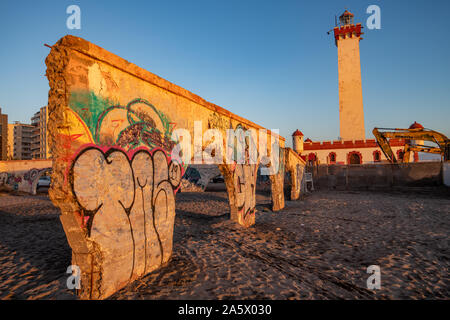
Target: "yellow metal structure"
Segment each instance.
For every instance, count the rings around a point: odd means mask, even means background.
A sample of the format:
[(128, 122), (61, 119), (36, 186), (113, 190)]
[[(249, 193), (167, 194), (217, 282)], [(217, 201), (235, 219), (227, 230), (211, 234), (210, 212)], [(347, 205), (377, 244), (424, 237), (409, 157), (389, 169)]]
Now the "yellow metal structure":
[[(396, 163), (398, 162), (390, 146), (388, 139), (404, 139), (408, 142), (405, 144), (402, 162), (405, 163), (409, 162), (410, 154), (411, 151), (432, 153), (437, 154), (441, 154), (441, 158), (443, 157), (445, 162), (450, 160), (450, 140), (444, 135), (436, 131), (423, 128), (408, 129), (392, 128), (374, 128), (373, 133), (379, 146), (388, 160), (392, 163)], [(412, 141), (430, 141), (436, 143), (438, 147), (425, 146), (412, 143)], [(379, 131), (381, 130), (388, 130), (386, 131)]]

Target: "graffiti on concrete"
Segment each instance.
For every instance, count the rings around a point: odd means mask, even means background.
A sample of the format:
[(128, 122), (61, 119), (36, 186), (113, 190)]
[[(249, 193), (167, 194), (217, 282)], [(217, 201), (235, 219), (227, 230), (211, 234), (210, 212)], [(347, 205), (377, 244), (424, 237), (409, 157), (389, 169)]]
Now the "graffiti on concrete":
[(182, 170), (179, 164), (170, 160), (163, 149), (154, 149), (150, 152), (145, 148), (140, 148), (128, 153), (124, 150), (116, 147), (105, 149), (95, 146), (89, 146), (79, 153), (72, 165), (70, 181), (73, 193), (80, 208), (79, 219), (81, 227), (85, 229), (87, 237), (101, 247), (103, 259), (102, 283), (122, 283), (136, 278), (159, 267), (169, 259), (172, 249), (172, 239), (175, 211), (174, 191), (180, 186)]
[[(221, 170), (225, 179), (230, 200), (231, 214), (232, 219), (244, 226), (248, 227), (255, 223), (256, 203), (256, 185), (257, 173), (259, 165), (259, 159), (258, 152), (254, 153), (250, 152), (250, 148), (255, 148), (256, 144), (253, 137), (245, 126), (238, 124), (234, 131), (242, 130), (242, 134), (235, 137), (235, 141), (228, 145), (228, 152), (234, 161), (233, 165), (222, 166)], [(237, 147), (239, 144), (245, 147), (242, 149)], [(250, 157), (256, 157), (256, 159), (250, 159)]]
[(258, 166), (254, 164), (236, 164), (232, 170), (233, 182), (235, 190), (236, 190), (235, 205), (237, 209), (238, 220), (241, 225), (248, 226), (254, 224), (255, 220), (256, 206), (256, 198), (255, 194), (256, 188), (256, 182)]
[[(52, 185), (49, 191), (50, 198), (61, 210), (60, 218), (69, 243), (72, 249), (72, 262), (80, 267), (82, 283), (79, 294), (83, 298), (106, 298), (136, 278), (161, 266), (171, 257), (175, 209), (175, 193), (181, 186), (185, 165), (172, 162), (176, 155), (171, 153), (178, 140), (171, 138), (177, 123), (189, 132), (196, 128), (195, 120), (207, 120), (209, 129), (231, 129), (241, 119), (253, 132), (259, 127), (203, 100), (199, 97), (89, 43), (82, 39), (69, 36), (63, 38), (54, 45), (46, 61), (50, 89), (49, 94), (49, 146), (53, 156), (53, 166)], [(235, 160), (255, 156), (257, 161), (233, 162), (220, 163), (220, 170), (224, 178), (229, 195), (232, 219), (245, 226), (255, 224), (255, 188), (259, 154), (251, 152), (257, 145), (255, 140), (244, 149), (231, 150)], [(180, 141), (185, 142), (184, 136), (180, 136)], [(188, 145), (196, 147), (191, 141)], [(227, 144), (224, 151), (229, 152)]]
[(69, 105), (74, 112), (76, 117), (83, 122), (82, 128), (84, 131), (84, 140), (98, 145), (119, 146), (127, 151), (138, 147), (144, 145), (151, 149), (159, 147), (169, 152), (172, 150), (175, 143), (171, 138), (175, 123), (171, 123), (168, 117), (147, 100), (140, 98), (134, 99), (124, 106), (109, 100), (98, 96), (92, 92), (80, 91), (82, 92), (72, 92)]
[(170, 122), (164, 114), (156, 109), (152, 104), (145, 100), (138, 98), (130, 102), (124, 107), (119, 105), (110, 107), (100, 114), (96, 127), (95, 136), (96, 143), (101, 145), (113, 143), (125, 149), (129, 150), (137, 147), (140, 145), (145, 145), (151, 149), (158, 147), (170, 152), (176, 144), (171, 139), (171, 134), (174, 124)]
[(208, 128), (211, 129), (228, 130), (226, 129), (232, 128), (231, 124), (231, 120), (225, 118), (219, 114), (215, 112), (213, 112), (208, 119)]
[(51, 168), (38, 169), (34, 168), (29, 170), (24, 171), (4, 172), (0, 172), (0, 187), (9, 190), (21, 191), (34, 194), (36, 193), (36, 186), (39, 179), (45, 172), (51, 171)]
[(228, 136), (228, 141), (227, 152), (229, 159), (237, 163), (250, 163), (254, 164), (258, 162), (258, 158), (259, 156), (257, 146), (255, 139), (256, 137), (252, 135), (252, 131), (247, 128), (241, 124), (238, 124), (233, 131), (237, 134), (232, 138)]
[(92, 243), (92, 267), (81, 269), (91, 279), (95, 278), (96, 270), (100, 270), (99, 279), (92, 282), (90, 296), (106, 297), (117, 288), (143, 275), (156, 269), (168, 261), (172, 253), (173, 230), (175, 214), (175, 194), (180, 187), (185, 170), (184, 166), (171, 158), (171, 152), (176, 142), (171, 139), (174, 123), (147, 100), (137, 98), (124, 105), (103, 98), (91, 92), (71, 92), (69, 106), (64, 109), (64, 123), (58, 127), (58, 138), (56, 142), (61, 148), (60, 155), (55, 161), (65, 161), (64, 186), (77, 206), (74, 214), (87, 243)]
[(79, 233), (78, 238), (88, 245), (92, 261), (87, 264), (81, 264), (82, 275), (93, 281), (82, 290), (88, 290), (89, 297), (105, 297), (128, 282), (156, 269), (168, 261), (172, 253), (173, 230), (175, 215), (175, 193), (180, 189), (185, 167), (171, 158), (171, 151), (177, 142), (172, 139), (172, 132), (175, 126), (168, 117), (147, 100), (140, 98), (136, 98), (124, 104), (100, 96), (90, 91), (72, 91), (70, 97), (68, 106), (63, 109), (62, 123), (58, 123), (55, 144), (52, 148), (58, 150), (55, 163), (63, 177), (55, 176), (53, 183), (55, 190), (63, 190), (69, 197), (73, 205), (70, 214)]
[[(76, 91), (71, 93), (69, 101), (69, 107), (65, 107), (64, 122), (58, 128), (58, 137), (56, 141), (56, 148), (62, 150), (55, 161), (64, 162), (68, 168), (77, 153), (88, 145), (97, 145), (101, 146), (118, 147), (128, 151), (144, 146), (151, 150), (158, 148), (163, 149), (169, 157), (173, 147), (177, 142), (171, 139), (175, 123), (170, 122), (169, 118), (148, 101), (141, 98), (136, 98), (123, 105), (111, 100), (101, 97), (90, 91)], [(67, 185), (67, 171), (64, 178)]]
[(297, 174), (296, 176), (297, 180), (297, 184), (298, 188), (297, 187), (296, 192), (298, 192), (298, 194), (301, 194), (305, 192), (306, 191), (305, 186), (306, 188), (304, 176), (304, 171), (305, 167), (299, 164), (296, 165), (297, 170)]
[(0, 186), (9, 186), (13, 188), (15, 190), (17, 190), (18, 186), (18, 184), (22, 182), (23, 176), (24, 175), (18, 175), (14, 173), (2, 172), (0, 174)]

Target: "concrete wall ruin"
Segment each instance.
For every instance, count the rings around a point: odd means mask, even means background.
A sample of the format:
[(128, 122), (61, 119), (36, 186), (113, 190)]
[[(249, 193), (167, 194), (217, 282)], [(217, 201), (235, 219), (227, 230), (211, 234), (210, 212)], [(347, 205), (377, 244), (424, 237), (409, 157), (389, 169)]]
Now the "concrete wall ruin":
[[(126, 61), (119, 57), (81, 38), (66, 36), (54, 44), (46, 60), (48, 78), (50, 87), (48, 106), (48, 140), (53, 159), (52, 184), (49, 193), (52, 202), (62, 210), (60, 218), (72, 250), (72, 260), (81, 270), (81, 289), (78, 295), (84, 299), (104, 299), (131, 281), (167, 263), (171, 255), (175, 206), (174, 193), (179, 190), (186, 165), (173, 159), (171, 152), (177, 142), (173, 137), (174, 127), (186, 129), (193, 138), (195, 130), (217, 129), (226, 138), (226, 130), (240, 128), (244, 131), (264, 128), (204, 100), (198, 96)], [(231, 219), (246, 227), (255, 223), (255, 190), (256, 172), (260, 159), (255, 163), (251, 164), (246, 156), (244, 163), (219, 164), (219, 169), (225, 179), (230, 203)], [(210, 141), (205, 139), (189, 146), (204, 152)], [(284, 138), (267, 131), (267, 142), (275, 135), (279, 138), (280, 151), (284, 149)], [(258, 146), (258, 141), (245, 139), (246, 149), (253, 143)], [(271, 188), (275, 198), (282, 188)], [(268, 143), (267, 154), (271, 154), (272, 144)], [(199, 129), (193, 121), (201, 121)], [(278, 209), (285, 205), (277, 202)]]
[(287, 175), (289, 179), (289, 184), (287, 185), (289, 189), (289, 200), (295, 200), (299, 199), (300, 195), (306, 193), (306, 186), (304, 177), (305, 169), (306, 162), (294, 151), (290, 148), (285, 148), (285, 170)]

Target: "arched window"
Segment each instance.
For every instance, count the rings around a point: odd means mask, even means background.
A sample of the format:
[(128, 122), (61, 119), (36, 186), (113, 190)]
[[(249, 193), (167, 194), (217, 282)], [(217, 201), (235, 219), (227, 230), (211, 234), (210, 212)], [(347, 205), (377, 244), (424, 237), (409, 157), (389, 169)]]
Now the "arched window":
[(381, 160), (381, 152), (379, 150), (375, 150), (373, 153), (373, 161), (376, 162), (380, 162)]
[(330, 152), (328, 157), (329, 159), (329, 163), (331, 164), (335, 164), (336, 162), (336, 153), (334, 152)]
[(361, 153), (356, 151), (351, 151), (353, 152), (348, 153), (347, 158), (347, 163), (350, 164), (362, 164), (362, 157)]
[(315, 153), (312, 153), (312, 152), (308, 154), (308, 161), (309, 165), (313, 165), (316, 161), (316, 157)]
[(403, 158), (404, 154), (403, 150), (399, 149), (398, 151), (397, 149), (397, 157), (398, 161), (403, 161)]

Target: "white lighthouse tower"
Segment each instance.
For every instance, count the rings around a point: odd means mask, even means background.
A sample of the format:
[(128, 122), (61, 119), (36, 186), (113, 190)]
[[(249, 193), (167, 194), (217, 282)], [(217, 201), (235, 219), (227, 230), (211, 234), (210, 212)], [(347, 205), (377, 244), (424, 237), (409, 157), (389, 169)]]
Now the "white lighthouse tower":
[(361, 23), (353, 24), (354, 15), (346, 10), (339, 18), (340, 24), (334, 28), (335, 41), (338, 51), (338, 67), (339, 91), (340, 136), (342, 140), (365, 140), (364, 117), (361, 77), (360, 52), (359, 43), (362, 38), (362, 27)]

